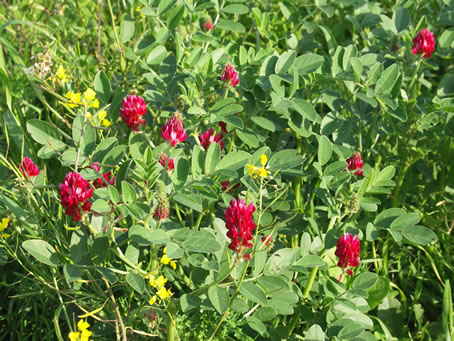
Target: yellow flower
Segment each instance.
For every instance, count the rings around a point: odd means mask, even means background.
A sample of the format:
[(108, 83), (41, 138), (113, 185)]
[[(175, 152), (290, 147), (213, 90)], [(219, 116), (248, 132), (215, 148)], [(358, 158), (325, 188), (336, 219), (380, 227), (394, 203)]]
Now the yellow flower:
[(99, 103), (98, 99), (95, 98), (94, 101), (89, 104), (89, 107), (95, 108), (95, 109), (99, 108)]
[(0, 238), (5, 239), (9, 238), (11, 235), (6, 233), (4, 233), (0, 235)]
[(85, 321), (81, 319), (81, 321), (80, 319), (77, 325), (79, 331), (83, 331), (89, 328), (90, 326), (90, 325), (85, 319)]
[(248, 169), (248, 174), (249, 176), (253, 176), (255, 172), (255, 167), (252, 165), (248, 163), (247, 165)]
[(0, 232), (4, 230), (5, 230), (8, 225), (10, 221), (10, 219), (8, 218), (3, 218), (1, 222), (0, 223)]
[(102, 121), (102, 125), (106, 127), (109, 127), (111, 125), (111, 121), (107, 120), (109, 119), (105, 119), (103, 120)]
[(174, 261), (170, 261), (170, 265), (175, 271), (176, 269), (176, 262)]
[(57, 78), (61, 80), (62, 83), (65, 83), (69, 81), (69, 75), (66, 74), (66, 71), (62, 65), (61, 64), (57, 70), (56, 74)]
[(156, 281), (157, 285), (161, 288), (164, 287), (165, 283), (169, 280), (166, 278), (162, 275), (160, 275)]
[(150, 286), (155, 287), (159, 286), (158, 285), (156, 280), (152, 275), (149, 279), (149, 282)]
[(91, 113), (87, 112), (86, 117), (87, 115), (87, 119), (92, 120), (92, 116)]
[(139, 13), (140, 13), (141, 9), (141, 7), (140, 6), (136, 6), (135, 11)]
[(260, 157), (260, 161), (263, 167), (264, 166), (265, 166), (268, 160), (267, 156), (265, 154), (261, 154)]
[(161, 259), (161, 263), (165, 265), (168, 265), (170, 262), (171, 260), (172, 259), (166, 256), (168, 255), (164, 254)]
[(165, 289), (165, 287), (161, 287), (158, 291), (157, 293), (161, 300), (163, 300), (173, 295), (173, 294), (170, 289)]
[(88, 89), (84, 92), (84, 99), (88, 102), (92, 101), (92, 100), (96, 99), (96, 92), (90, 88), (86, 88)]
[(70, 102), (66, 104), (70, 107), (77, 107), (81, 102), (81, 93), (74, 93), (70, 91), (68, 91), (65, 96), (69, 101)]
[(97, 115), (99, 120), (101, 121), (106, 118), (107, 114), (108, 113), (104, 110), (101, 110)]
[(92, 335), (92, 332), (85, 329), (81, 333), (81, 341), (88, 341), (90, 336)]
[(261, 177), (267, 177), (270, 172), (271, 171), (267, 171), (264, 167), (260, 167), (259, 172), (258, 176), (259, 175)]
[(156, 296), (152, 296), (149, 301), (149, 305), (152, 305), (156, 302), (157, 298)]
[(77, 341), (79, 340), (79, 336), (81, 334), (78, 332), (70, 332), (68, 336), (70, 340), (71, 341)]

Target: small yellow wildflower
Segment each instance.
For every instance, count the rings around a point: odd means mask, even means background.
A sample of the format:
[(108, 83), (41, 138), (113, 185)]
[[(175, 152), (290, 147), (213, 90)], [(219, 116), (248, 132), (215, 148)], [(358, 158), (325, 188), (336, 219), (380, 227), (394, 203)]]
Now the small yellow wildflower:
[(260, 161), (263, 167), (264, 166), (265, 166), (268, 160), (267, 156), (265, 154), (261, 154), (260, 157)]
[(160, 275), (156, 281), (157, 285), (161, 288), (164, 287), (165, 283), (169, 280), (166, 278), (162, 275)]
[(155, 287), (159, 286), (158, 285), (156, 280), (152, 275), (149, 279), (149, 282), (150, 286)]
[(89, 338), (92, 334), (92, 332), (87, 330), (88, 329), (86, 329), (81, 332), (81, 339), (79, 340), (84, 341), (89, 341)]
[(248, 170), (248, 174), (249, 176), (253, 176), (255, 172), (255, 167), (253, 165), (249, 164), (247, 164)]
[(89, 108), (90, 107), (97, 109), (98, 109), (100, 104), (99, 103), (98, 99), (95, 98), (94, 101), (89, 104)]
[(175, 271), (176, 267), (176, 263), (170, 258), (166, 255), (166, 246), (163, 251), (163, 255), (161, 259), (161, 263), (165, 265), (170, 265)]
[(6, 229), (6, 228), (9, 224), (10, 220), (9, 218), (3, 218), (1, 222), (0, 223), (0, 232), (1, 232)]
[(69, 81), (70, 80), (69, 75), (66, 74), (66, 71), (62, 65), (61, 64), (57, 70), (56, 75), (59, 80), (60, 78), (60, 80), (63, 84)]
[(70, 340), (71, 341), (79, 341), (79, 337), (80, 333), (78, 332), (70, 332), (68, 336)]
[(156, 302), (157, 298), (156, 296), (152, 296), (149, 301), (149, 305), (152, 305)]
[(102, 125), (106, 127), (109, 127), (111, 125), (111, 121), (107, 119), (103, 119), (105, 120), (102, 120)]
[(261, 177), (267, 177), (269, 175), (270, 171), (267, 171), (264, 167), (260, 167), (258, 175)]
[(88, 89), (84, 92), (84, 99), (88, 102), (90, 102), (96, 99), (96, 92), (90, 88), (86, 88)]
[(157, 295), (161, 298), (159, 299), (163, 300), (173, 295), (173, 294), (170, 289), (165, 289), (165, 287), (162, 287), (158, 290)]
[(80, 319), (77, 325), (79, 331), (83, 331), (89, 328), (90, 326), (90, 325), (85, 319), (85, 321), (81, 319), (81, 321)]
[(92, 113), (87, 112), (86, 117), (87, 115), (87, 119), (92, 120), (93, 118), (91, 114)]
[(9, 238), (11, 235), (6, 233), (4, 233), (0, 235), (0, 238), (5, 239)]
[(101, 110), (97, 115), (99, 120), (101, 121), (102, 120), (106, 118), (107, 114), (108, 113), (104, 110)]
[(72, 108), (72, 107), (76, 107), (81, 104), (81, 93), (74, 93), (70, 91), (68, 91), (65, 95), (65, 96), (69, 101), (69, 103), (67, 103), (68, 106)]
[(139, 13), (141, 12), (141, 7), (140, 6), (136, 6), (135, 11)]

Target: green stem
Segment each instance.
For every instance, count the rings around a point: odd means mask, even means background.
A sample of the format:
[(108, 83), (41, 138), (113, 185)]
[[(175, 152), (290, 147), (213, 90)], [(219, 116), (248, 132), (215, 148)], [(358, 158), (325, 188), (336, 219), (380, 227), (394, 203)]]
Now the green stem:
[(409, 163), (405, 156), (404, 160), (404, 164), (399, 174), (395, 189), (394, 189), (392, 197), (392, 207), (396, 207), (399, 203), (400, 192), (403, 182), (404, 179), (409, 167)]
[(203, 218), (204, 214), (203, 212), (200, 212), (196, 221), (194, 228), (198, 230), (200, 226), (202, 218)]
[(421, 57), (419, 58), (410, 83), (409, 88), (410, 95), (412, 99), (416, 99), (415, 83), (419, 75), (419, 71), (422, 61), (423, 56), (419, 56)]
[(185, 225), (181, 216), (178, 204), (175, 201), (175, 208), (176, 214), (181, 226), (184, 227), (184, 225)]
[(171, 300), (168, 305), (167, 308), (167, 318), (168, 316), (167, 325), (167, 341), (173, 341), (175, 340), (176, 330), (176, 326), (174, 316), (176, 312), (176, 310), (175, 303)]
[(123, 75), (123, 82), (126, 88), (126, 77), (123, 57), (123, 53), (120, 41), (117, 32), (115, 20), (115, 16), (114, 16), (111, 4), (111, 0), (107, 0), (110, 13), (111, 17), (114, 34), (117, 47), (120, 53), (120, 68)]

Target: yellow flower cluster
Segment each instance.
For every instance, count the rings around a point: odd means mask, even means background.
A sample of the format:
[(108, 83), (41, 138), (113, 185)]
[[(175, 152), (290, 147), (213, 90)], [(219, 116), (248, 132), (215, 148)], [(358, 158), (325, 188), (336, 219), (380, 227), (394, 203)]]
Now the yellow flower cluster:
[(260, 176), (261, 177), (267, 177), (271, 172), (267, 170), (266, 170), (265, 166), (268, 160), (267, 156), (264, 154), (260, 154), (260, 159), (261, 167), (257, 167), (248, 163), (247, 165), (248, 171), (248, 175), (253, 177), (256, 178)]
[(153, 275), (149, 278), (149, 282), (151, 286), (157, 289), (157, 291), (156, 295), (152, 296), (149, 301), (149, 304), (152, 305), (158, 300), (159, 302), (173, 295), (173, 294), (170, 289), (165, 289), (165, 283), (169, 280), (166, 278), (162, 275), (161, 275), (157, 278), (156, 279)]
[[(104, 110), (102, 110), (95, 115), (95, 116), (99, 122), (101, 124), (105, 127), (109, 127), (111, 125), (111, 121), (106, 118), (107, 114), (108, 113)], [(87, 118), (93, 122), (93, 118), (94, 119), (91, 113), (87, 113)]]
[(59, 80), (64, 84), (64, 83), (69, 82), (70, 78), (69, 76), (66, 72), (65, 68), (64, 68), (61, 64), (57, 70), (56, 75)]
[(166, 255), (166, 246), (163, 251), (163, 255), (161, 259), (161, 263), (165, 265), (170, 265), (175, 271), (176, 269), (176, 262), (174, 261)]
[(89, 341), (89, 338), (92, 334), (93, 333), (87, 329), (91, 326), (90, 325), (86, 320), (80, 319), (77, 325), (78, 329), (78, 332), (70, 332), (68, 336), (70, 340), (71, 341)]
[(98, 109), (99, 107), (99, 102), (97, 98), (96, 97), (96, 92), (90, 88), (89, 88), (84, 92), (83, 96), (83, 100), (82, 98), (82, 94), (79, 92), (75, 93), (71, 91), (68, 91), (65, 95), (65, 97), (70, 101), (66, 104), (72, 108), (72, 107), (83, 106), (85, 103), (89, 108), (93, 108)]
[(4, 233), (2, 233), (7, 227), (10, 221), (10, 219), (8, 218), (3, 218), (1, 222), (0, 223), (0, 238), (6, 238), (10, 237), (10, 234)]

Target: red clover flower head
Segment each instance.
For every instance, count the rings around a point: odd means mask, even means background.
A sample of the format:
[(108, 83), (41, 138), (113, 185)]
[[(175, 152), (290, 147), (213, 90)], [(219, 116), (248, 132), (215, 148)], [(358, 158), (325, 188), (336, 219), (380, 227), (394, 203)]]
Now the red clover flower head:
[[(360, 243), (357, 235), (352, 236), (350, 233), (346, 233), (338, 239), (335, 254), (339, 259), (337, 265), (343, 269), (351, 267), (358, 267), (359, 263)], [(351, 276), (353, 275), (353, 270), (347, 269), (347, 274)]]
[(226, 226), (228, 230), (227, 235), (231, 240), (231, 241), (228, 247), (235, 252), (241, 253), (245, 249), (250, 248), (254, 245), (251, 241), (253, 238), (252, 232), (256, 227), (256, 226), (253, 220), (253, 212), (255, 212), (255, 207), (253, 203), (246, 205), (245, 201), (240, 198), (238, 200), (232, 199), (228, 208), (224, 212), (224, 217), (226, 221)]
[(355, 170), (354, 174), (358, 176), (363, 176), (363, 170), (362, 168), (364, 164), (362, 160), (361, 156), (359, 152), (355, 152), (351, 157), (346, 160), (347, 164), (347, 169), (350, 170)]
[(170, 120), (166, 122), (161, 131), (161, 135), (165, 140), (169, 141), (172, 147), (181, 142), (185, 141), (187, 137), (186, 131), (184, 130), (181, 116), (179, 113), (175, 113), (170, 119)]
[(424, 58), (428, 58), (432, 56), (431, 55), (435, 50), (435, 42), (433, 33), (428, 29), (424, 28), (417, 34), (417, 35), (413, 40), (413, 45), (412, 50), (413, 54), (421, 54)]
[(139, 130), (139, 124), (145, 125), (146, 121), (140, 118), (146, 113), (146, 104), (143, 98), (136, 95), (129, 95), (123, 99), (123, 106), (120, 110), (120, 116), (125, 124), (126, 124), (128, 128), (136, 132)]
[[(164, 168), (166, 165), (168, 157), (165, 153), (161, 153), (159, 158), (159, 162)], [(174, 168), (174, 159), (172, 158), (170, 158), (168, 162), (166, 170), (169, 171), (173, 170)]]
[(83, 210), (87, 212), (91, 210), (92, 204), (87, 200), (92, 197), (93, 191), (88, 182), (78, 173), (74, 172), (70, 172), (65, 176), (63, 183), (59, 183), (59, 189), (61, 200), (61, 205), (66, 208), (65, 213), (67, 215), (73, 215), (74, 221), (78, 221), (82, 220), (81, 214)]
[(222, 75), (222, 79), (223, 81), (228, 83), (232, 86), (235, 86), (239, 84), (238, 74), (234, 67), (231, 63), (227, 63), (224, 68)]
[(199, 139), (202, 146), (206, 151), (212, 143), (218, 143), (220, 146), (221, 150), (223, 149), (224, 145), (224, 143), (222, 139), (223, 137), (221, 133), (217, 134), (216, 134), (212, 128), (210, 128), (204, 133), (199, 135)]
[(214, 26), (211, 20), (209, 19), (204, 23), (203, 28), (206, 32), (208, 32), (212, 29), (213, 29)]
[[(102, 176), (106, 181), (109, 185), (114, 185), (116, 177), (116, 176), (111, 177), (112, 172), (111, 174), (110, 170), (108, 173), (102, 174)], [(96, 188), (100, 188), (107, 187), (107, 184), (101, 179), (103, 178), (98, 178), (93, 181), (93, 186)], [(90, 165), (89, 164), (88, 168), (93, 169), (99, 172), (100, 172), (100, 168), (97, 162)]]
[(40, 172), (40, 171), (36, 165), (34, 163), (29, 157), (24, 157), (20, 165), (19, 170), (25, 178), (25, 173), (30, 177), (32, 177), (37, 176)]

